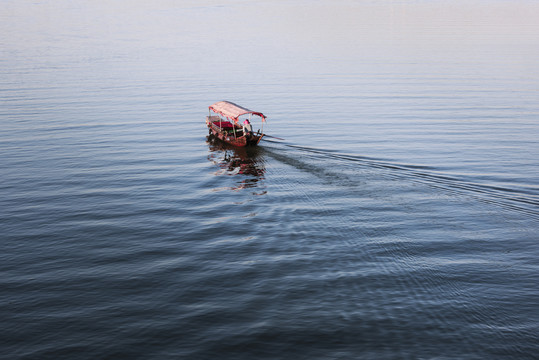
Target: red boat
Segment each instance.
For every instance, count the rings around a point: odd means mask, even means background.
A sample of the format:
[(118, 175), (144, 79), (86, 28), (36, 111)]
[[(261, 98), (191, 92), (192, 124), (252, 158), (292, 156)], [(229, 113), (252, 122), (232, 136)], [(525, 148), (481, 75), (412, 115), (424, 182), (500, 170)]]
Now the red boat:
[[(209, 114), (206, 118), (206, 123), (209, 129), (209, 133), (219, 139), (225, 142), (238, 147), (256, 146), (266, 134), (262, 134), (263, 124), (267, 119), (262, 113), (253, 111), (227, 101), (221, 101), (209, 106)], [(255, 133), (252, 127), (251, 120), (253, 115), (260, 119), (261, 128)]]

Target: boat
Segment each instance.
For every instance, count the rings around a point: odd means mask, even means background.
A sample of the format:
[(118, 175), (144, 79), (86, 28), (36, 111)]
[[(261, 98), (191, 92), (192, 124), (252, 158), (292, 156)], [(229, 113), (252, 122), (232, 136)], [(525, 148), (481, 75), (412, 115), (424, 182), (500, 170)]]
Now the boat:
[[(209, 134), (227, 143), (237, 147), (256, 146), (262, 139), (266, 135), (262, 133), (264, 121), (266, 123), (266, 116), (260, 112), (253, 111), (228, 101), (221, 101), (209, 106), (209, 114), (206, 118), (206, 123), (209, 130)], [(256, 132), (253, 131), (251, 121), (254, 116), (260, 120), (261, 128)]]

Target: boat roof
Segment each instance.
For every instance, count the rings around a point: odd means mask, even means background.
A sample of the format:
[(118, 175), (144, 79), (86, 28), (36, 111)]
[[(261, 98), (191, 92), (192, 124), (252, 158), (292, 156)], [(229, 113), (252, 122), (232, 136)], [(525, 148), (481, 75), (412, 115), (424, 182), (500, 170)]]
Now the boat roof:
[(239, 116), (247, 114), (251, 114), (256, 115), (262, 118), (262, 121), (265, 121), (265, 117), (262, 113), (250, 110), (228, 101), (221, 101), (209, 106), (209, 109), (228, 118), (237, 122)]

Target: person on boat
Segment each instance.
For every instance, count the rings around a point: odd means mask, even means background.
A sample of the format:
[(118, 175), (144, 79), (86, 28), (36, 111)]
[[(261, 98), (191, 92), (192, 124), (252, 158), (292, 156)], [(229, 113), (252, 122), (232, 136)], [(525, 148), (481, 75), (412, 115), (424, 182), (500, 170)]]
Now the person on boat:
[(247, 119), (245, 119), (243, 123), (243, 129), (244, 135), (251, 135), (252, 131), (252, 127), (250, 121)]

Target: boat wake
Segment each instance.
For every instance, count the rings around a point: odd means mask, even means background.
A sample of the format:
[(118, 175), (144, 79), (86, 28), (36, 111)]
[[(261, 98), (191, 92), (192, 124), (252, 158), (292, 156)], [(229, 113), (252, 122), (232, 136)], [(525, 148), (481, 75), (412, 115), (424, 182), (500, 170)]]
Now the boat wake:
[[(508, 210), (517, 211), (539, 220), (539, 194), (531, 187), (518, 189), (496, 184), (486, 184), (445, 172), (441, 171), (434, 167), (420, 165), (404, 164), (384, 159), (379, 159), (353, 154), (342, 153), (338, 151), (303, 146), (267, 139), (271, 145), (264, 147), (265, 153), (278, 160), (286, 162), (302, 170), (309, 171), (319, 176), (325, 176), (342, 179), (347, 178), (347, 182), (352, 181), (356, 177), (346, 176), (347, 171), (358, 167), (364, 170), (377, 170), (377, 175), (398, 180), (405, 180), (435, 188), (456, 196), (465, 196), (471, 199), (501, 207)], [(318, 165), (316, 160), (324, 162)], [(331, 160), (335, 163), (327, 163)]]

